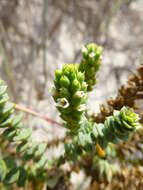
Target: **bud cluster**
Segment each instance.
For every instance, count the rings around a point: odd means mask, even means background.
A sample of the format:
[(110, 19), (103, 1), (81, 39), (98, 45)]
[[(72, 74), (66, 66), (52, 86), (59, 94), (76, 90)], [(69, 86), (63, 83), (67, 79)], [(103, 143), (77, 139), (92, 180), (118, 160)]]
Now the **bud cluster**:
[(74, 129), (79, 127), (79, 123), (86, 109), (87, 93), (86, 95), (87, 89), (87, 85), (85, 81), (83, 80), (85, 79), (84, 74), (78, 70), (78, 66), (74, 64), (65, 64), (62, 70), (56, 70), (55, 75), (55, 80), (54, 82), (55, 86), (53, 94), (53, 97), (56, 103), (56, 106), (60, 113), (60, 117), (67, 123), (67, 127), (71, 129)]
[(87, 82), (88, 86), (87, 90), (90, 91), (91, 91), (93, 87), (96, 83), (96, 74), (99, 69), (100, 68), (102, 55), (103, 49), (101, 46), (97, 46), (96, 44), (92, 43), (90, 44), (89, 44), (85, 46), (83, 46), (82, 50), (82, 54), (83, 56), (82, 61), (79, 67), (79, 70), (85, 73), (85, 81)]

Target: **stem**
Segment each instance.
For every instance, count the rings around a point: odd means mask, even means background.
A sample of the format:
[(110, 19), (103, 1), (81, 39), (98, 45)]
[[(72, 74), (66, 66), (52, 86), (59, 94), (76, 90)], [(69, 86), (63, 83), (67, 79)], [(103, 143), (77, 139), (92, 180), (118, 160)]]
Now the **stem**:
[(63, 125), (56, 121), (44, 115), (40, 114), (40, 113), (35, 111), (31, 109), (21, 105), (15, 104), (15, 109), (19, 111), (21, 111), (32, 115), (40, 118), (52, 124), (55, 124), (61, 127), (63, 127)]

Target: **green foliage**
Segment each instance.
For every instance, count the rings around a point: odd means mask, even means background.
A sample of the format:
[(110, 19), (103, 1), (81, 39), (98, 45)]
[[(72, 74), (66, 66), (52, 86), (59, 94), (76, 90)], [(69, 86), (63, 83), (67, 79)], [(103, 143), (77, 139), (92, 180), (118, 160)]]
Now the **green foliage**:
[(82, 119), (80, 127), (77, 133), (72, 137), (73, 139), (72, 143), (70, 145), (69, 143), (65, 145), (66, 149), (66, 154), (70, 156), (68, 157), (71, 159), (77, 159), (79, 155), (85, 154), (85, 152), (94, 154), (97, 153), (100, 155), (100, 153), (96, 145), (98, 144), (102, 147), (100, 151), (102, 151), (102, 148), (106, 148), (109, 142), (110, 143), (117, 144), (121, 142), (122, 140), (124, 141), (128, 140), (130, 134), (138, 129), (140, 125), (139, 124), (139, 119), (138, 115), (134, 113), (132, 109), (128, 109), (124, 107), (119, 111), (114, 111), (114, 112), (113, 116), (107, 117), (107, 118), (104, 123), (105, 124), (98, 124), (89, 122), (85, 117)]
[(93, 161), (93, 169), (96, 170), (97, 170), (98, 176), (99, 179), (101, 180), (105, 179), (109, 182), (111, 182), (112, 178), (114, 174), (119, 172), (120, 171), (120, 167), (118, 163), (110, 162), (108, 160), (102, 159), (98, 157), (95, 157)]
[(55, 74), (55, 87), (53, 96), (56, 103), (56, 106), (60, 113), (61, 118), (66, 122), (66, 126), (69, 130), (68, 134), (72, 137), (72, 143), (65, 143), (65, 150), (66, 156), (70, 159), (79, 159), (81, 155), (85, 155), (86, 153), (90, 153), (94, 154), (97, 153), (101, 156), (104, 156), (104, 152), (102, 149), (106, 148), (109, 142), (116, 144), (120, 143), (121, 140), (127, 140), (130, 134), (135, 131), (139, 126), (139, 118), (137, 114), (131, 109), (124, 107), (119, 111), (114, 110), (113, 116), (108, 117), (105, 121), (104, 124), (102, 123), (99, 124), (91, 122), (86, 116), (85, 112), (86, 110), (85, 106), (87, 101), (87, 90), (90, 91), (94, 85), (95, 81), (96, 73), (100, 67), (101, 61), (102, 48), (94, 44), (89, 44), (83, 48), (83, 59), (80, 65), (74, 64), (65, 65), (62, 70), (57, 70)]
[[(3, 81), (1, 79), (0, 84), (0, 128), (3, 128), (2, 137), (4, 141), (8, 140), (10, 144), (11, 142), (16, 144), (18, 145), (16, 150), (18, 155), (22, 156), (23, 164), (22, 166), (18, 166), (13, 160), (13, 158), (9, 157), (2, 159), (0, 159), (0, 181), (4, 183), (5, 184), (11, 184), (17, 182), (18, 186), (24, 186), (29, 175), (32, 176), (40, 175), (44, 171), (44, 167), (46, 164), (47, 159), (44, 154), (44, 153), (46, 149), (46, 144), (43, 144), (35, 143), (31, 140), (32, 130), (31, 128), (23, 128), (23, 126), (21, 120), (22, 119), (21, 115), (16, 115), (14, 112), (14, 104), (8, 101), (8, 96), (6, 92), (7, 88), (7, 87)], [(34, 163), (33, 165), (27, 163), (32, 159)]]
[(98, 139), (102, 147), (104, 143), (105, 145), (106, 143), (107, 142), (111, 142), (115, 144), (118, 144), (122, 140), (126, 141), (131, 133), (137, 130), (140, 126), (139, 121), (139, 117), (137, 113), (136, 115), (132, 109), (128, 109), (125, 107), (124, 107), (119, 111), (114, 110), (113, 116), (108, 117), (105, 121), (104, 124), (104, 126), (102, 130), (104, 138), (104, 142), (103, 144), (103, 140), (101, 135), (101, 139)]
[(97, 46), (96, 44), (92, 43), (90, 44), (89, 44), (85, 46), (83, 46), (82, 51), (82, 53), (83, 57), (80, 66), (79, 64), (79, 69), (82, 73), (83, 71), (85, 75), (85, 80), (88, 85), (88, 91), (90, 91), (92, 90), (94, 85), (95, 85), (97, 81), (96, 76), (96, 74), (99, 69), (100, 68), (102, 55), (103, 49), (101, 46)]
[[(107, 117), (104, 123), (100, 123), (98, 124), (92, 121), (88, 115), (86, 104), (87, 104), (87, 92), (92, 90), (96, 83), (96, 74), (101, 64), (102, 51), (103, 51), (101, 47), (94, 44), (89, 44), (82, 48), (83, 57), (80, 64), (67, 64), (63, 66), (62, 70), (56, 70), (55, 75), (53, 95), (56, 105), (61, 117), (65, 123), (67, 130), (66, 135), (70, 137), (65, 143), (65, 154), (57, 158), (52, 160), (50, 169), (58, 167), (67, 161), (76, 161), (80, 163), (86, 157), (90, 156), (94, 170), (98, 171), (100, 177), (106, 177), (108, 182), (111, 180), (113, 174), (119, 170), (116, 163), (113, 163), (113, 157), (116, 157), (116, 152), (113, 146), (123, 141), (127, 141), (131, 133), (135, 132), (140, 127), (138, 114), (134, 113), (133, 109), (122, 107), (121, 110), (114, 110), (113, 115)], [(8, 186), (15, 183), (20, 187), (25, 187), (28, 180), (47, 182), (47, 186), (54, 188), (57, 184), (61, 174), (57, 174), (53, 176), (48, 175), (46, 171), (47, 157), (45, 153), (48, 144), (43, 143), (33, 142), (32, 137), (32, 128), (24, 128), (21, 121), (23, 116), (19, 115), (15, 115), (14, 104), (10, 102), (6, 91), (7, 87), (1, 79), (0, 84), (0, 126), (2, 132), (1, 136), (2, 140), (16, 145), (16, 158), (11, 156), (0, 158), (0, 183)]]

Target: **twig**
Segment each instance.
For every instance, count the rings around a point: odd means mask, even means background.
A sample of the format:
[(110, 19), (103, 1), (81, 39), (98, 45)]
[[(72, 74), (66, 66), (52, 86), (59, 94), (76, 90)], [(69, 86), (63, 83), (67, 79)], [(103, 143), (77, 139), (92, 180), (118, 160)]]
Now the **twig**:
[(42, 115), (42, 114), (31, 109), (21, 105), (15, 104), (15, 109), (20, 111), (25, 112), (34, 116), (36, 116), (52, 124), (55, 124), (61, 127), (63, 127), (63, 125), (56, 121), (44, 115)]

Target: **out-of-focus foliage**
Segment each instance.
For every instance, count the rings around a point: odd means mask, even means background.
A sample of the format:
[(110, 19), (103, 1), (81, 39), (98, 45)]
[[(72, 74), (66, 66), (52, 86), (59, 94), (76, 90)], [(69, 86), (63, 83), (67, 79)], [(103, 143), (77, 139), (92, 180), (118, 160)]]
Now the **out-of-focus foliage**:
[[(45, 168), (44, 168), (47, 162), (47, 159), (44, 153), (47, 145), (43, 143), (39, 144), (38, 142), (33, 142), (31, 138), (32, 133), (32, 129), (30, 128), (23, 128), (23, 126), (21, 120), (21, 115), (16, 115), (14, 112), (14, 104), (9, 101), (9, 98), (6, 91), (7, 91), (7, 87), (4, 82), (5, 81), (0, 80), (0, 128), (4, 129), (1, 135), (2, 140), (3, 138), (3, 144), (5, 140), (10, 142), (8, 143), (14, 143), (17, 145), (16, 152), (17, 156), (19, 153), (22, 159), (22, 163), (19, 165), (17, 162), (15, 157), (2, 155), (0, 161), (0, 182), (7, 186), (12, 184), (16, 182), (19, 187), (23, 187), (26, 186), (26, 181), (27, 183), (28, 178), (32, 178), (36, 176), (37, 180), (40, 178), (44, 177), (45, 173)], [(33, 164), (29, 164), (29, 160), (33, 162)]]

